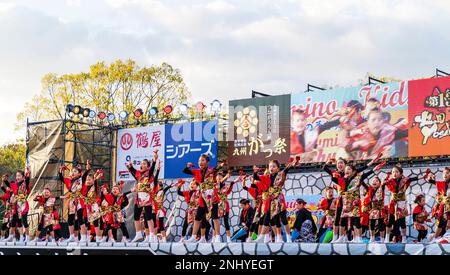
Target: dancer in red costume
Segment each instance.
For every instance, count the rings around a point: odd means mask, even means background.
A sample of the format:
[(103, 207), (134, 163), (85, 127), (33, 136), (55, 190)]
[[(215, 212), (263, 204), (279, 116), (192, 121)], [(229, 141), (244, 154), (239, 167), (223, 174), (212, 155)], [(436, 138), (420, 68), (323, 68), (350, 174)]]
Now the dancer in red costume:
[(448, 220), (450, 217), (450, 167), (445, 167), (443, 171), (443, 181), (435, 181), (435, 175), (431, 173), (430, 169), (428, 169), (425, 176), (425, 180), (432, 184), (435, 184), (437, 189), (437, 193), (435, 197), (435, 204), (433, 207), (431, 217), (436, 219), (436, 228), (435, 232), (434, 237), (437, 238), (441, 237), (447, 231), (448, 225)]
[(127, 162), (127, 167), (132, 176), (136, 179), (137, 183), (136, 187), (132, 190), (138, 195), (135, 199), (134, 216), (136, 235), (132, 242), (143, 241), (143, 236), (140, 219), (141, 217), (141, 213), (144, 212), (145, 221), (148, 225), (150, 232), (146, 237), (145, 242), (152, 242), (156, 241), (156, 237), (154, 234), (154, 229), (155, 223), (152, 209), (153, 201), (153, 195), (156, 183), (155, 183), (153, 174), (156, 166), (156, 162), (158, 158), (158, 154), (156, 150), (154, 153), (153, 160), (150, 167), (150, 162), (145, 158), (141, 163), (139, 172), (136, 170), (131, 162)]
[(421, 194), (418, 194), (413, 202), (417, 204), (416, 206), (413, 210), (413, 217), (414, 227), (418, 232), (418, 237), (417, 241), (420, 242), (427, 242), (427, 239), (428, 227), (426, 223), (431, 221), (432, 220), (428, 218), (428, 213), (425, 208), (425, 196)]
[[(10, 220), (10, 228), (9, 237), (4, 241), (10, 242), (14, 240), (16, 228), (18, 228), (19, 234), (19, 242), (27, 241), (26, 242), (32, 241), (29, 235), (28, 226), (28, 217), (29, 205), (27, 199), (29, 194), (31, 190), (30, 183), (30, 170), (28, 167), (23, 171), (17, 171), (16, 176), (16, 181), (11, 183), (8, 182), (6, 178), (2, 178), (3, 184), (9, 188), (9, 198), (8, 206), (13, 209), (9, 212)], [(25, 230), (26, 237), (23, 236)]]
[(195, 166), (191, 163), (188, 163), (186, 168), (182, 171), (186, 174), (194, 176), (195, 181), (200, 188), (200, 195), (191, 238), (186, 241), (189, 242), (195, 242), (197, 233), (200, 229), (201, 234), (201, 238), (198, 242), (202, 243), (206, 242), (206, 224), (210, 218), (213, 220), (214, 232), (213, 242), (220, 242), (220, 223), (218, 215), (218, 208), (219, 198), (217, 190), (214, 185), (218, 171), (225, 165), (222, 162), (217, 168), (209, 167), (210, 158), (209, 155), (202, 154), (199, 159), (198, 163), (199, 169), (191, 169)]
[(391, 200), (389, 207), (389, 216), (387, 228), (385, 241), (386, 243), (390, 241), (390, 235), (394, 226), (398, 226), (401, 230), (402, 243), (407, 243), (406, 230), (406, 218), (408, 214), (406, 196), (406, 192), (412, 182), (420, 180), (418, 177), (412, 177), (410, 178), (403, 176), (403, 170), (401, 166), (397, 163), (392, 169), (391, 173), (389, 173), (384, 183), (389, 191), (392, 195)]
[[(254, 173), (254, 179), (260, 182), (260, 189), (262, 193), (262, 207), (261, 211), (263, 222), (262, 230), (255, 242), (263, 242), (267, 243), (271, 241), (269, 233), (269, 226), (276, 226), (276, 237), (275, 242), (282, 242), (281, 222), (280, 215), (286, 207), (282, 190), (289, 170), (299, 163), (299, 162), (292, 158), (291, 162), (287, 164), (284, 170), (280, 170), (280, 163), (276, 160), (269, 161), (269, 174), (265, 175), (258, 175), (258, 173)], [(288, 241), (290, 241), (288, 234)]]

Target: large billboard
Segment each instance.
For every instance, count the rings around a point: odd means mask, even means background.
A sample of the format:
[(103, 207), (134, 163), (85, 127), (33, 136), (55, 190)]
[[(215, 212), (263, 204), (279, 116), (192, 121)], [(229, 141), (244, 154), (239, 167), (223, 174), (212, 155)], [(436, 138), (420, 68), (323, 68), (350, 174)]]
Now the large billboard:
[(276, 159), (282, 162), (286, 162), (289, 158), (290, 149), (289, 144), (290, 113), (289, 109), (290, 103), (290, 95), (274, 96), (230, 101), (229, 106), (228, 153), (228, 161), (230, 166), (248, 166), (266, 164), (272, 159)]
[(187, 177), (181, 172), (188, 162), (197, 163), (200, 155), (206, 153), (210, 155), (211, 162), (210, 165), (214, 167), (217, 163), (217, 120), (200, 122), (172, 124), (135, 128), (123, 129), (118, 131), (117, 148), (116, 173), (116, 180), (130, 181), (135, 179), (127, 172), (126, 163), (131, 161), (136, 169), (144, 159), (152, 160), (154, 151), (158, 149), (159, 158), (162, 163), (159, 177), (167, 179), (172, 178)]
[(409, 119), (410, 123), (409, 136), (409, 155), (412, 157), (438, 155), (446, 155), (450, 154), (450, 150), (448, 145), (450, 140), (450, 77), (437, 78), (409, 81)]
[(395, 158), (408, 156), (408, 87), (407, 82), (385, 84), (335, 89), (317, 92), (291, 94), (291, 124), (290, 141), (291, 155), (300, 155), (303, 162), (324, 162), (331, 158), (336, 158), (340, 157), (357, 160), (374, 158), (378, 153), (382, 152), (384, 157), (390, 157)]

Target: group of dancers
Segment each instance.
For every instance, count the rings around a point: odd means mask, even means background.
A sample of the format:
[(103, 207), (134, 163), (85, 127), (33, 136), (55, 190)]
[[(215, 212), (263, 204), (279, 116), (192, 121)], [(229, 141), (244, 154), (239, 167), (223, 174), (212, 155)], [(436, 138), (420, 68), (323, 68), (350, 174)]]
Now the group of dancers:
[[(450, 211), (450, 167), (444, 168), (442, 181), (438, 181), (429, 169), (419, 177), (404, 177), (401, 165), (395, 165), (383, 180), (378, 173), (386, 163), (380, 160), (381, 154), (368, 163), (357, 167), (343, 159), (330, 159), (323, 168), (330, 178), (318, 207), (325, 212), (317, 227), (303, 200), (296, 201), (298, 210), (293, 223), (288, 215), (283, 188), (290, 169), (300, 166), (300, 157), (292, 158), (283, 166), (276, 160), (269, 161), (267, 168), (253, 167), (253, 174), (246, 174), (240, 170), (238, 177), (231, 181), (232, 169), (224, 170), (226, 162), (221, 163), (216, 167), (211, 167), (209, 154), (200, 155), (197, 166), (189, 162), (182, 172), (193, 179), (187, 182), (181, 179), (174, 184), (166, 185), (159, 177), (161, 163), (155, 150), (152, 160), (143, 160), (137, 170), (130, 161), (126, 166), (137, 183), (127, 192), (123, 192), (124, 182), (100, 185), (104, 172), (100, 169), (93, 171), (89, 160), (84, 168), (76, 166), (70, 170), (65, 166), (60, 167), (59, 178), (67, 191), (61, 196), (53, 196), (51, 188), (47, 187), (33, 200), (40, 206), (39, 225), (31, 238), (28, 219), (30, 187), (30, 169), (17, 171), (15, 182), (8, 182), (8, 175), (3, 176), (0, 186), (4, 193), (0, 198), (6, 208), (1, 227), (1, 241), (40, 242), (44, 241), (57, 242), (167, 242), (166, 224), (165, 193), (175, 187), (178, 195), (187, 205), (183, 222), (181, 242), (230, 242), (234, 241), (253, 242), (286, 242), (323, 241), (325, 234), (332, 232), (331, 243), (353, 242), (358, 244), (367, 233), (371, 242), (407, 242), (406, 223), (408, 212), (407, 190), (413, 182), (424, 180), (437, 186), (435, 204), (430, 213), (426, 210), (425, 196), (421, 194), (414, 199), (415, 206), (412, 215), (419, 242), (429, 240), (427, 222), (436, 219), (435, 239), (446, 233)], [(231, 234), (229, 194), (245, 189), (249, 196), (240, 200), (241, 211), (237, 227)], [(136, 233), (132, 240), (129, 235), (125, 209), (134, 197), (134, 226)], [(69, 237), (64, 239), (61, 233), (60, 216), (57, 205), (66, 205)], [(385, 191), (391, 194), (389, 203), (385, 202)], [(225, 238), (222, 239), (221, 224), (225, 226)], [(335, 171), (330, 168), (331, 164), (336, 164)], [(119, 241), (118, 230), (122, 233)]]

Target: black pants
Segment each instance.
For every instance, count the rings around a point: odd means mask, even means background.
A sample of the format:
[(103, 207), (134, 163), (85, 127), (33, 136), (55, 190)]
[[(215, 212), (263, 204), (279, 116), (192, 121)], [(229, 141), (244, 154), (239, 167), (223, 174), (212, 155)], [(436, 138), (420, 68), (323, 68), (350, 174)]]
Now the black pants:
[(27, 217), (28, 219), (28, 214), (24, 214), (19, 220), (18, 214), (14, 214), (11, 222), (10, 227), (13, 228), (17, 226), (18, 227), (24, 227), (26, 230), (29, 227)]
[(419, 242), (423, 240), (424, 239), (426, 239), (427, 233), (429, 231), (425, 230), (418, 230), (418, 240)]
[(281, 224), (285, 226), (288, 225), (287, 212), (288, 211), (284, 210), (280, 212), (279, 215), (280, 216)]
[(386, 226), (385, 225), (383, 217), (378, 219), (370, 219), (369, 222), (369, 226), (370, 230), (374, 231), (378, 229), (379, 232), (381, 232), (385, 231)]
[[(202, 207), (198, 207), (195, 219), (195, 221), (200, 222), (201, 222), (201, 229), (203, 229), (207, 228), (207, 224), (208, 222), (206, 218), (206, 216), (208, 212), (208, 210), (206, 206)], [(211, 219), (216, 220), (214, 219), (218, 219), (218, 204), (214, 204), (212, 205), (211, 214)]]
[(389, 228), (393, 226), (397, 226), (402, 229), (405, 229), (406, 227), (406, 219), (405, 217), (395, 220), (395, 216), (392, 214), (389, 215), (388, 226)]
[(76, 213), (77, 214), (69, 214), (68, 219), (68, 224), (69, 226), (73, 226), (75, 225), (75, 221), (77, 222), (75, 230), (76, 230), (80, 229), (82, 225), (86, 225), (88, 224), (87, 217), (84, 217), (83, 213), (83, 209), (78, 209)]
[(224, 225), (224, 226), (227, 232), (228, 231), (230, 230), (229, 217), (229, 212), (226, 212), (223, 217)]
[[(120, 228), (124, 237), (128, 239), (129, 239), (129, 234), (126, 226), (125, 223), (120, 223)], [(112, 233), (114, 240), (118, 241), (117, 240), (117, 233), (118, 229), (116, 228), (110, 228), (112, 229)]]
[(136, 205), (135, 204), (134, 213), (134, 220), (136, 221), (140, 221), (142, 211), (144, 210), (144, 218), (146, 222), (149, 221), (153, 220), (155, 224), (155, 220), (154, 220), (153, 219), (152, 206), (149, 206), (139, 207)]
[(336, 214), (334, 224), (334, 226), (340, 226), (341, 222), (340, 224), (340, 219), (342, 211), (342, 207), (338, 207), (336, 210)]
[(158, 222), (158, 231), (156, 232), (161, 233), (163, 231), (165, 231), (164, 217), (159, 217)]
[(350, 218), (350, 227), (357, 227), (355, 228), (359, 229), (361, 228), (360, 217), (350, 217), (352, 218), (347, 217), (343, 218), (341, 216), (340, 222), (340, 226), (345, 227), (348, 225), (348, 221)]
[(185, 237), (186, 235), (189, 224), (188, 223), (187, 213), (186, 216), (183, 222), (182, 231), (182, 235), (180, 236)]

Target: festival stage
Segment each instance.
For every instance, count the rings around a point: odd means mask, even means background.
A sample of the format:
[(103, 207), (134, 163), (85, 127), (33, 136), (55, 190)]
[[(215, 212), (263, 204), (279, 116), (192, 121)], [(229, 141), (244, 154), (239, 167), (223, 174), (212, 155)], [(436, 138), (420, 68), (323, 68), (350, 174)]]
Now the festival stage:
[(0, 255), (258, 255), (262, 256), (273, 255), (450, 255), (450, 244), (439, 244), (435, 243), (426, 245), (422, 244), (326, 244), (304, 243), (273, 243), (269, 244), (251, 243), (214, 243), (194, 244), (172, 243), (155, 243), (150, 244), (146, 243), (132, 244), (117, 243), (113, 244), (109, 243), (82, 245), (81, 246), (75, 243), (65, 244), (49, 244), (42, 243), (38, 244), (12, 243), (0, 243)]

